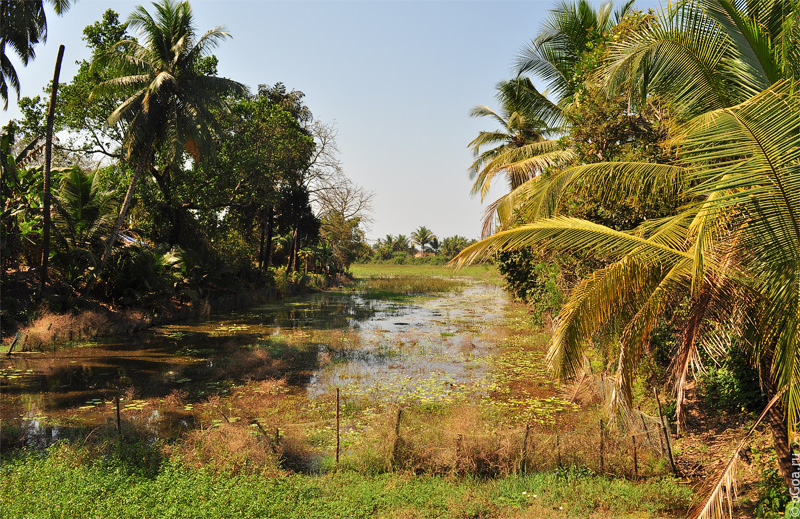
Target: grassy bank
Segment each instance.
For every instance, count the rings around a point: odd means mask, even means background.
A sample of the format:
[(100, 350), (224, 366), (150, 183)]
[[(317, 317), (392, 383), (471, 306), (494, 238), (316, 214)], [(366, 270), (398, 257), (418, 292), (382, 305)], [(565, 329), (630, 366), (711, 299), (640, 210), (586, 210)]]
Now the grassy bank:
[(502, 282), (495, 268), (489, 265), (474, 265), (457, 270), (446, 266), (430, 265), (402, 265), (380, 264), (352, 264), (350, 271), (356, 279), (366, 279), (380, 277), (414, 277), (431, 276), (452, 278), (457, 277), (464, 277), (497, 284)]
[(51, 447), (46, 454), (24, 452), (4, 461), (0, 469), (0, 517), (187, 517), (358, 518), (494, 517), (501, 518), (579, 518), (671, 517), (688, 505), (690, 490), (667, 478), (640, 482), (572, 474), (540, 473), (492, 479), (461, 478), (393, 473), (367, 475), (344, 471), (318, 476), (293, 474), (274, 477), (259, 475), (214, 475), (207, 471), (187, 468), (175, 460), (149, 464), (147, 447), (142, 447), (137, 460), (130, 445), (124, 451), (89, 461), (83, 459), (81, 449), (63, 444)]

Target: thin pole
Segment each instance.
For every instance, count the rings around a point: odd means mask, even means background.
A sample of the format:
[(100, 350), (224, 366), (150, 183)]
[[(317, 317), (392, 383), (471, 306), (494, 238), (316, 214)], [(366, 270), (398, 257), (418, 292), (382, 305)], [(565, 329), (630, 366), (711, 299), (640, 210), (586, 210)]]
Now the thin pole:
[(660, 401), (657, 388), (654, 388), (654, 391), (657, 403), (660, 419), (661, 419), (662, 429), (667, 448), (667, 451), (672, 470), (675, 475), (679, 475), (674, 461), (668, 430), (662, 413)]
[(336, 464), (339, 465), (340, 449), (340, 390), (338, 387), (336, 390)]
[(530, 423), (526, 424), (526, 429), (524, 437), (522, 451), (521, 470), (525, 470), (527, 463), (526, 464), (527, 458), (527, 450), (528, 440), (530, 429)]
[(632, 436), (633, 452), (633, 456), (634, 468), (635, 478), (638, 479), (638, 467), (637, 446), (636, 437), (634, 433)]
[(398, 411), (395, 428), (395, 438), (392, 453), (392, 462), (395, 463), (397, 459), (399, 446), (400, 436), (400, 427), (402, 412), (402, 408), (399, 408)]
[(557, 456), (558, 466), (560, 467), (562, 463), (561, 460), (560, 438), (561, 437), (557, 433), (556, 437), (557, 451)]
[(121, 434), (121, 427), (120, 406), (120, 400), (119, 395), (115, 395), (116, 413), (116, 417), (118, 434)]
[(604, 472), (604, 439), (603, 424), (603, 420), (601, 417), (599, 421), (600, 431), (600, 473), (603, 474)]

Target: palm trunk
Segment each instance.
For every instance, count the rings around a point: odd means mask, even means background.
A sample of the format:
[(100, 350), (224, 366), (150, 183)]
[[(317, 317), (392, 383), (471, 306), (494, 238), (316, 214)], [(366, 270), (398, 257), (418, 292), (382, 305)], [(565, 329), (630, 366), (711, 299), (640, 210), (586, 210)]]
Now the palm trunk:
[(50, 216), (51, 196), (51, 173), (52, 151), (52, 138), (54, 122), (54, 114), (59, 82), (60, 71), (65, 49), (64, 45), (60, 45), (55, 66), (53, 81), (47, 119), (43, 189), (43, 235), (40, 280), (39, 289), (38, 293), (40, 297), (48, 281), (48, 276), (50, 245), (50, 234), (51, 220)]
[(292, 239), (289, 254), (289, 258), (287, 268), (287, 272), (291, 272), (297, 269), (297, 250), (298, 234), (298, 230), (299, 229), (295, 228), (292, 233)]
[(266, 218), (264, 215), (264, 211), (262, 208), (261, 213), (261, 237), (259, 241), (258, 248), (258, 270), (264, 269), (264, 241), (266, 238), (267, 231)]
[(96, 271), (97, 275), (92, 278), (84, 290), (82, 296), (86, 295), (94, 285), (95, 281), (102, 271), (109, 257), (112, 247), (116, 240), (122, 224), (126, 217), (132, 203), (136, 185), (144, 170), (148, 160), (149, 155), (153, 147), (153, 142), (151, 139), (147, 144), (141, 154), (135, 171), (131, 180), (118, 216), (111, 232), (104, 243), (104, 250), (98, 267)]
[(272, 240), (273, 238), (274, 213), (274, 209), (272, 205), (270, 205), (267, 215), (266, 225), (267, 231), (266, 239), (265, 262), (265, 268), (271, 266), (271, 260), (273, 248)]

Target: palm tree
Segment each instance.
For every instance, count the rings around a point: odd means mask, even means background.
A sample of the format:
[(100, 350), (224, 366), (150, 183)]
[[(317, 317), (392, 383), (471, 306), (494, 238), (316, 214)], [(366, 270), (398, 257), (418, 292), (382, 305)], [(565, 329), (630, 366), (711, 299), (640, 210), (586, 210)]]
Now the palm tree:
[[(502, 107), (497, 111), (484, 105), (474, 107), (469, 114), (473, 117), (486, 117), (500, 124), (500, 128), (493, 131), (482, 131), (469, 145), (476, 158), (469, 170), (470, 178), (474, 180), (471, 195), (480, 194), (482, 202), (489, 191), (493, 180), (498, 173), (505, 173), (510, 191), (541, 174), (547, 167), (566, 163), (574, 157), (571, 151), (563, 149), (556, 140), (548, 140), (547, 137), (557, 135), (561, 128), (549, 126), (547, 122), (560, 119), (560, 110), (536, 90), (529, 78), (518, 78), (510, 81), (503, 81), (497, 85), (497, 99)], [(492, 234), (495, 209), (500, 201), (496, 201), (488, 206), (484, 220), (484, 235)]]
[[(569, 168), (546, 185), (532, 186), (520, 198), (527, 200), (529, 224), (496, 235), (464, 251), (457, 261), (463, 263), (496, 251), (546, 244), (559, 250), (585, 250), (616, 260), (587, 277), (572, 293), (560, 315), (548, 358), (554, 374), (568, 379), (580, 369), (579, 361), (588, 341), (610, 322), (623, 324), (614, 398), (619, 410), (630, 406), (630, 387), (638, 361), (658, 318), (677, 300), (690, 296), (689, 314), (672, 370), (678, 401), (678, 416), (682, 418), (685, 385), (693, 365), (699, 365), (699, 347), (720, 348), (712, 339), (722, 333), (750, 345), (767, 394), (773, 397), (764, 415), (770, 424), (782, 475), (790, 486), (792, 467), (787, 431), (795, 430), (800, 402), (800, 319), (800, 291), (796, 290), (800, 276), (800, 217), (797, 149), (800, 124), (796, 86), (798, 2), (735, 2), (723, 0), (700, 0), (680, 3), (639, 34), (613, 45), (606, 77), (610, 88), (626, 88), (642, 102), (643, 94), (657, 94), (673, 108), (684, 123), (676, 133), (680, 154), (678, 164), (604, 163)], [(627, 233), (589, 222), (557, 216), (557, 201), (567, 186), (580, 182), (593, 187), (597, 199), (633, 197), (640, 200), (655, 196), (677, 197), (686, 204), (670, 218), (647, 222)], [(731, 482), (737, 451), (693, 516), (710, 516), (721, 507), (723, 494)]]
[(103, 243), (103, 238), (113, 226), (116, 201), (113, 191), (106, 191), (101, 188), (99, 170), (93, 173), (87, 172), (76, 166), (61, 172), (61, 184), (59, 192), (55, 197), (53, 222), (55, 237), (60, 246), (54, 257), (54, 261), (66, 275), (70, 284), (74, 284), (84, 279), (87, 272), (97, 266)]
[[(570, 103), (582, 80), (578, 67), (586, 54), (607, 41), (613, 27), (632, 11), (633, 0), (627, 2), (612, 15), (613, 2), (605, 2), (597, 11), (585, 0), (576, 2), (561, 2), (550, 14), (541, 33), (525, 47), (517, 58), (517, 79), (499, 83), (497, 96), (502, 108), (497, 112), (486, 106), (475, 107), (470, 115), (478, 117), (490, 117), (502, 124), (502, 129), (491, 132), (483, 132), (470, 144), (477, 158), (470, 169), (470, 176), (475, 179), (471, 193), (481, 193), (481, 200), (488, 193), (492, 179), (497, 173), (506, 172), (509, 182), (509, 192), (488, 206), (484, 216), (482, 236), (486, 237), (494, 231), (495, 216), (499, 218), (502, 229), (510, 224), (510, 216), (519, 200), (524, 198), (524, 193), (540, 180), (542, 172), (554, 166), (562, 167), (575, 159), (576, 155), (571, 149), (563, 147), (556, 139), (568, 131), (564, 110)], [(536, 89), (528, 75), (547, 82), (547, 92), (541, 93)], [(491, 149), (481, 152), (481, 146), (498, 145)], [(548, 95), (555, 96), (556, 102), (549, 101)]]
[[(35, 56), (35, 47), (38, 43), (47, 41), (47, 25), (44, 2), (40, 0), (0, 0), (0, 97), (4, 102), (4, 110), (8, 108), (9, 94), (8, 90), (9, 84), (20, 96), (20, 83), (17, 73), (5, 51), (7, 45), (11, 48), (25, 67)], [(60, 15), (70, 7), (71, 0), (49, 0), (56, 13)]]
[[(520, 78), (502, 82), (497, 85), (497, 99), (502, 107), (496, 111), (485, 105), (473, 107), (469, 116), (491, 118), (501, 125), (501, 129), (493, 131), (482, 131), (468, 146), (473, 149), (476, 159), (470, 167), (470, 178), (475, 179), (472, 189), (472, 194), (480, 194), (482, 202), (490, 188), (491, 182), (497, 173), (503, 172), (507, 175), (509, 188), (513, 190), (526, 181), (534, 177), (547, 167), (563, 159), (563, 152), (556, 141), (546, 139), (546, 136), (557, 134), (560, 129), (548, 125), (535, 110), (536, 102), (546, 103), (550, 113), (543, 116), (552, 119), (560, 117), (559, 109), (538, 93), (529, 78)], [(481, 151), (487, 146), (495, 146), (487, 150)]]
[(95, 93), (124, 92), (129, 95), (108, 118), (108, 125), (123, 124), (127, 126), (123, 145), (128, 161), (136, 159), (137, 165), (112, 232), (106, 240), (100, 270), (104, 264), (130, 207), (137, 183), (157, 147), (165, 162), (179, 162), (185, 149), (197, 161), (202, 153), (211, 148), (212, 129), (216, 127), (216, 121), (211, 111), (213, 107), (225, 108), (225, 96), (246, 94), (246, 87), (231, 80), (203, 74), (197, 71), (200, 60), (214, 47), (230, 35), (217, 26), (197, 39), (193, 24), (191, 8), (187, 2), (177, 3), (172, 0), (165, 0), (155, 6), (155, 18), (140, 5), (129, 17), (129, 27), (140, 32), (138, 40), (130, 39), (118, 42), (107, 52), (97, 57), (93, 66), (109, 65), (117, 73), (116, 77), (99, 85)]
[(59, 193), (55, 196), (54, 213), (54, 224), (59, 238), (69, 250), (79, 248), (99, 252), (104, 237), (113, 224), (115, 199), (113, 191), (101, 189), (100, 170), (90, 173), (76, 166), (61, 172), (61, 183)]
[(470, 244), (469, 240), (463, 236), (455, 235), (455, 236), (444, 238), (441, 243), (440, 252), (445, 256), (451, 258), (455, 256)]
[(778, 0), (766, 2), (726, 0), (697, 0), (689, 2), (680, 2), (660, 14), (658, 18), (630, 37), (610, 44), (608, 65), (603, 74), (610, 90), (624, 89), (633, 94), (632, 99), (642, 105), (651, 93), (669, 93), (665, 97), (677, 114), (685, 120), (709, 111), (742, 103), (782, 78), (797, 77), (800, 66), (800, 49), (796, 44), (798, 33), (797, 16), (800, 12), (800, 3), (795, 0)]
[[(776, 86), (742, 104), (700, 116), (687, 127), (682, 148), (682, 164), (657, 180), (666, 184), (678, 176), (685, 187), (681, 195), (686, 204), (674, 217), (644, 224), (631, 232), (617, 231), (591, 222), (558, 216), (542, 219), (498, 234), (464, 250), (456, 261), (463, 264), (496, 251), (546, 244), (553, 249), (590, 252), (616, 260), (588, 277), (577, 286), (560, 314), (548, 357), (551, 369), (561, 380), (576, 376), (587, 342), (598, 334), (604, 325), (615, 321), (624, 323), (617, 369), (615, 402), (621, 411), (631, 406), (631, 383), (645, 344), (659, 317), (683, 294), (690, 295), (690, 314), (673, 367), (680, 417), (683, 393), (692, 365), (699, 363), (699, 346), (707, 337), (705, 330), (724, 331), (733, 329), (749, 345), (767, 375), (763, 381), (769, 397), (784, 392), (784, 413), (770, 412), (768, 416), (783, 475), (791, 481), (791, 455), (787, 431), (795, 429), (800, 403), (800, 289), (800, 190), (798, 156), (800, 145), (800, 102), (790, 83)], [(712, 341), (705, 344), (712, 350), (720, 345)], [(619, 189), (619, 196), (626, 196), (626, 189)]]
[(546, 91), (558, 99), (558, 105), (563, 108), (575, 92), (582, 80), (577, 72), (581, 60), (586, 52), (604, 40), (604, 36), (628, 14), (633, 11), (633, 0), (629, 0), (612, 13), (613, 4), (610, 0), (602, 4), (598, 10), (594, 10), (587, 0), (580, 0), (571, 3), (563, 0), (551, 12), (545, 23), (543, 31), (524, 48), (517, 58), (517, 71), (520, 75), (531, 74), (546, 82)]
[(400, 234), (394, 238), (392, 245), (392, 250), (395, 252), (409, 252), (412, 248), (408, 238), (404, 235)]
[(424, 226), (421, 226), (417, 229), (416, 229), (412, 235), (412, 239), (413, 243), (418, 244), (420, 248), (420, 251), (424, 254), (426, 250), (426, 246), (434, 239), (436, 238), (434, 234), (428, 229)]

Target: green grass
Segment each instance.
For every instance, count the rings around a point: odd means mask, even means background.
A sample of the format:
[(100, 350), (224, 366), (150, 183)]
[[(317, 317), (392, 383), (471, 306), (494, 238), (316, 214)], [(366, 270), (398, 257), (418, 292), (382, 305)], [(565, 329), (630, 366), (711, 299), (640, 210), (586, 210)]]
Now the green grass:
[(457, 270), (446, 266), (428, 265), (397, 265), (375, 264), (352, 264), (350, 270), (355, 277), (361, 279), (379, 277), (435, 276), (442, 277), (466, 277), (497, 284), (503, 282), (494, 267), (490, 265), (475, 265)]
[(564, 474), (542, 473), (486, 479), (410, 475), (401, 473), (366, 475), (345, 471), (319, 476), (294, 474), (276, 477), (250, 475), (216, 476), (206, 471), (187, 468), (175, 461), (153, 462), (154, 450), (143, 445), (137, 457), (129, 445), (123, 455), (113, 454), (87, 461), (79, 448), (58, 444), (45, 453), (23, 452), (5, 460), (0, 467), (0, 517), (166, 517), (370, 518), (485, 517), (574, 518), (591, 516), (596, 518), (651, 517), (675, 517), (687, 508), (690, 490), (670, 479), (635, 482), (569, 473)]

